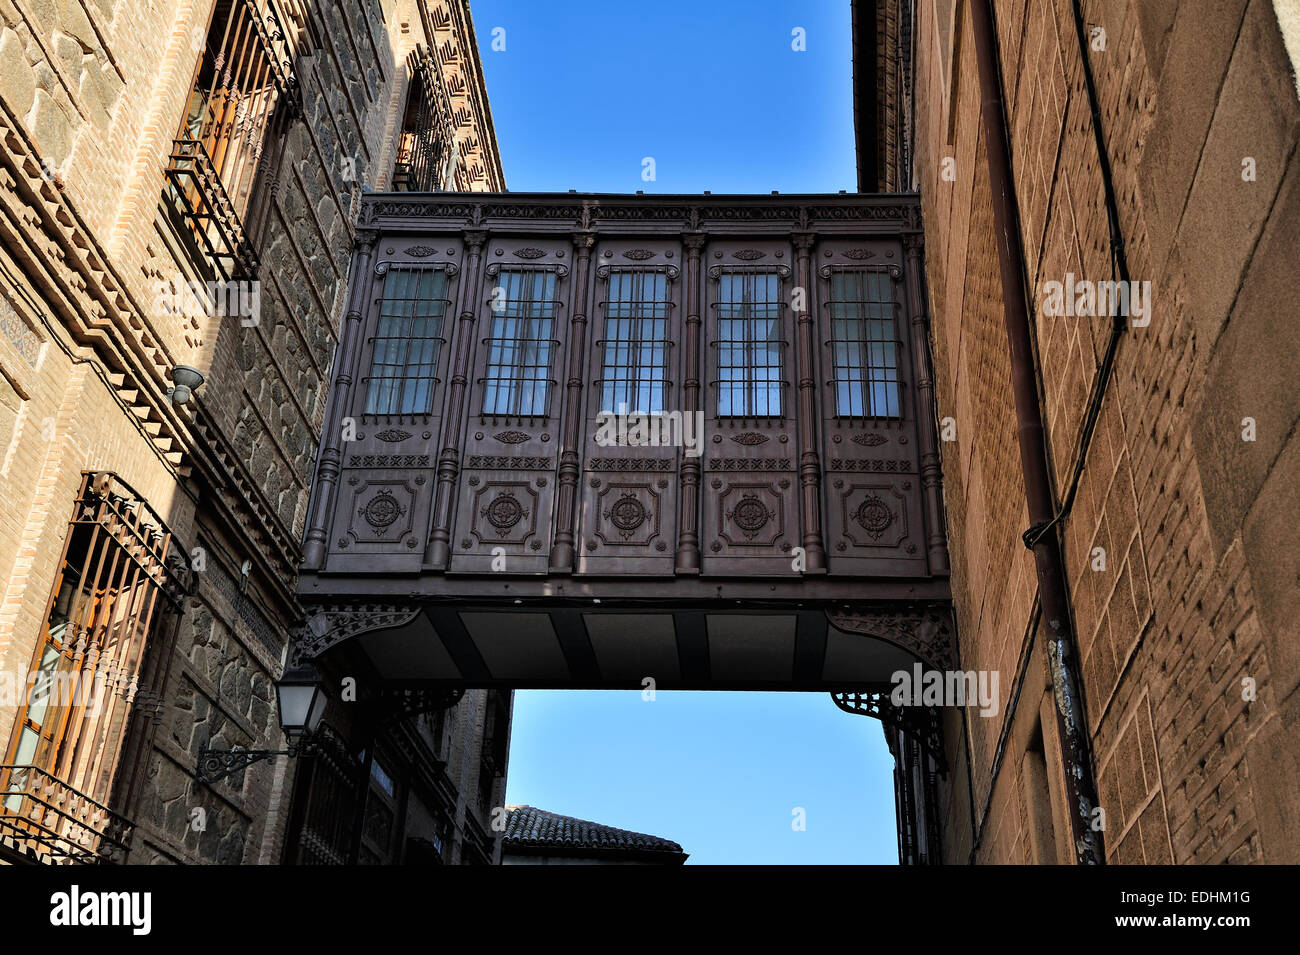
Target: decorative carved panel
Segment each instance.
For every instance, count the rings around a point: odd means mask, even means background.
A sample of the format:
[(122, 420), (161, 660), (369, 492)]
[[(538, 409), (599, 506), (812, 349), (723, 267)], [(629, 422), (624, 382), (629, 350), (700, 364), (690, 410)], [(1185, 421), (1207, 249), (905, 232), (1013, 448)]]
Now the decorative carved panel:
[[(878, 238), (869, 242), (854, 240), (823, 241), (815, 250), (817, 296), (829, 312), (875, 320), (882, 316), (892, 317), (892, 330), (886, 334), (894, 358), (891, 374), (896, 381), (896, 408), (880, 408), (871, 399), (870, 386), (862, 386), (861, 399), (845, 408), (837, 400), (837, 375), (847, 374), (835, 365), (835, 329), (820, 335), (822, 372), (818, 389), (826, 552), (831, 573), (901, 576), (927, 573), (927, 566), (918, 451), (915, 387), (908, 320), (904, 313), (903, 252), (901, 241)], [(867, 304), (837, 304), (832, 282), (838, 272), (847, 275)], [(860, 372), (874, 382), (879, 369)]]
[[(656, 414), (680, 412), (682, 369), (681, 247), (676, 240), (600, 238), (593, 248), (593, 273), (589, 287), (590, 329), (585, 371), (586, 388), (581, 447), (584, 451), (578, 491), (579, 503), (575, 542), (578, 572), (608, 574), (672, 574), (678, 524), (679, 477), (677, 473), (683, 450), (675, 444), (601, 444), (609, 434), (601, 429), (601, 412), (619, 412), (619, 408), (602, 408), (605, 375), (626, 384), (626, 393), (649, 394), (650, 388), (636, 383), (654, 379), (656, 404), (623, 411)], [(644, 305), (633, 304), (633, 297), (617, 301), (615, 316), (623, 324), (611, 325), (611, 274), (623, 275), (621, 290), (641, 289)], [(640, 367), (632, 359), (645, 356), (658, 347), (662, 359)], [(632, 338), (632, 330), (655, 337), (645, 342)], [(662, 418), (655, 419), (655, 442), (665, 434), (657, 427)]]
[(352, 568), (369, 571), (409, 572), (419, 569), (425, 548), (431, 498), (431, 473), (420, 468), (399, 469), (377, 466), (366, 468), (344, 467), (330, 545), (329, 570)]
[[(665, 498), (671, 499), (669, 487), (654, 487), (649, 482), (632, 480), (603, 483), (599, 488), (594, 488), (594, 514), (590, 535), (592, 542), (603, 548), (631, 547), (642, 550), (663, 542), (666, 546), (659, 549), (661, 553), (667, 548), (663, 536), (663, 506)], [(597, 551), (597, 547), (588, 547), (592, 552)]]
[(845, 486), (833, 488), (839, 504), (839, 525), (844, 537), (854, 547), (897, 548), (909, 538), (908, 498), (893, 485), (872, 483), (863, 484), (842, 482)]

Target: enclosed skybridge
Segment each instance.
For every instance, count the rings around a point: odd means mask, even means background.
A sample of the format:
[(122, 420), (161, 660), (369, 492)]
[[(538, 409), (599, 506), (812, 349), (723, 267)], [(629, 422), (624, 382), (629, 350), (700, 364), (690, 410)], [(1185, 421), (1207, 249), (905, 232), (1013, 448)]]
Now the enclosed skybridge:
[(928, 333), (919, 199), (914, 196), (833, 195), (733, 196), (400, 193), (366, 195), (351, 267), (350, 288), (307, 521), (300, 593), (308, 618), (295, 651), (302, 661), (343, 660), (392, 687), (627, 688), (774, 690), (878, 691), (915, 661), (949, 670), (955, 658)]

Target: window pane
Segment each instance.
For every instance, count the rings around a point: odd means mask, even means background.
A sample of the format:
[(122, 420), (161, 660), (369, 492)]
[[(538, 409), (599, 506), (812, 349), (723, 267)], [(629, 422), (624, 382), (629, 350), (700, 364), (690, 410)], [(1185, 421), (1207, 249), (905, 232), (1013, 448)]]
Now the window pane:
[(849, 417), (897, 417), (901, 414), (898, 375), (898, 359), (892, 283), (885, 272), (858, 270), (838, 270), (832, 274), (829, 310), (831, 323), (833, 372), (837, 415)]
[(487, 350), (488, 358), (484, 386), (482, 413), (486, 415), (536, 416), (545, 415), (549, 391), (555, 315), (558, 304), (555, 300), (556, 276), (551, 272), (516, 270), (503, 270), (499, 275), (493, 297), (493, 317)]
[(438, 358), (446, 308), (446, 275), (443, 271), (421, 268), (391, 268), (386, 276), (375, 336), (372, 340), (372, 359), (364, 413), (376, 415), (421, 415), (431, 413)]
[(601, 411), (658, 413), (663, 411), (667, 366), (667, 317), (669, 308), (667, 278), (663, 273), (646, 270), (625, 269), (610, 271), (603, 352)]
[(724, 274), (720, 279), (718, 309), (718, 412), (720, 416), (779, 416), (782, 412), (782, 367), (781, 306), (779, 299), (779, 280), (776, 272), (744, 272)]

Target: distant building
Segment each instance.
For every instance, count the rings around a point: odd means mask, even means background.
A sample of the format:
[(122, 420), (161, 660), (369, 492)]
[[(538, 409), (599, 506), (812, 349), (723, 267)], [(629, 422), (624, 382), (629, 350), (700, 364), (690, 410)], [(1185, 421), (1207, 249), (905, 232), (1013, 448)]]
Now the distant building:
[(576, 818), (525, 806), (506, 806), (508, 814), (502, 842), (502, 865), (683, 865), (688, 856), (679, 844), (656, 836), (615, 828)]

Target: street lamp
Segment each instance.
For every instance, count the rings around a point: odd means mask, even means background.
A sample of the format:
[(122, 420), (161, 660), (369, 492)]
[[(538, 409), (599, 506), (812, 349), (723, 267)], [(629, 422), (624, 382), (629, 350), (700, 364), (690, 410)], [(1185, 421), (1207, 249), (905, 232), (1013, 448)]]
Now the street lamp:
[(242, 770), (259, 761), (281, 755), (293, 757), (313, 755), (312, 737), (319, 726), (327, 701), (323, 684), (316, 670), (309, 665), (297, 665), (286, 670), (276, 685), (281, 727), (289, 741), (289, 748), (282, 750), (249, 750), (245, 749), (215, 750), (204, 748), (199, 754), (196, 776), (198, 781), (211, 784)]
[(167, 392), (168, 397), (172, 404), (179, 406), (188, 403), (192, 394), (204, 383), (204, 376), (198, 369), (184, 365), (176, 365), (171, 369), (170, 376), (174, 384)]
[(326, 698), (322, 682), (313, 667), (300, 665), (287, 669), (276, 685), (281, 725), (286, 735), (292, 741), (313, 734), (318, 727), (326, 706)]

